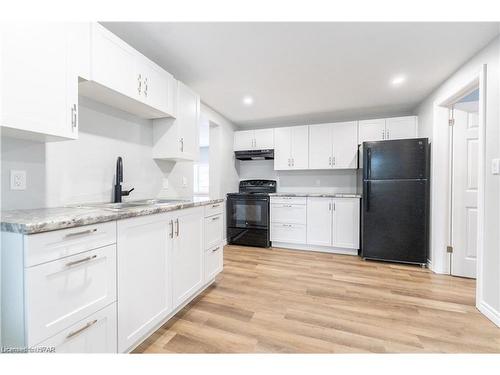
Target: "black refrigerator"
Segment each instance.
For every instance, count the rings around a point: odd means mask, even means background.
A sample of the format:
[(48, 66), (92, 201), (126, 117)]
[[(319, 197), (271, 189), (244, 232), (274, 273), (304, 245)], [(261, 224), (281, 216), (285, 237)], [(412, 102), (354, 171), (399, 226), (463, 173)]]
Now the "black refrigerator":
[(429, 208), (430, 146), (427, 138), (410, 139), (368, 142), (363, 142), (363, 193), (362, 216), (362, 245), (361, 256), (366, 259), (370, 259), (419, 264), (423, 265), (427, 263), (429, 231)]

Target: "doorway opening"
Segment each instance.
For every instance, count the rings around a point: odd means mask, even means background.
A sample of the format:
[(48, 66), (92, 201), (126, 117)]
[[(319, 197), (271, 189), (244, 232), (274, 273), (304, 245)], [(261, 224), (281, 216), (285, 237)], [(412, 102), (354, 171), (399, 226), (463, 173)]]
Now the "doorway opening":
[(199, 158), (193, 164), (193, 195), (200, 197), (208, 197), (210, 193), (209, 173), (210, 167), (210, 122), (202, 116), (199, 123)]

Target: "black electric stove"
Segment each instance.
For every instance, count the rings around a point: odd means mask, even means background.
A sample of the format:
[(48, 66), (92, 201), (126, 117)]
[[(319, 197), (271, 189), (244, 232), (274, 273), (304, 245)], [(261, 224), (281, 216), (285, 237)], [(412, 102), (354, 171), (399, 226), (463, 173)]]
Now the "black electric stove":
[(270, 203), (269, 193), (276, 193), (276, 181), (272, 180), (244, 180), (239, 182), (239, 193), (227, 193), (227, 233), (228, 243), (232, 244), (249, 246), (266, 247), (270, 246)]

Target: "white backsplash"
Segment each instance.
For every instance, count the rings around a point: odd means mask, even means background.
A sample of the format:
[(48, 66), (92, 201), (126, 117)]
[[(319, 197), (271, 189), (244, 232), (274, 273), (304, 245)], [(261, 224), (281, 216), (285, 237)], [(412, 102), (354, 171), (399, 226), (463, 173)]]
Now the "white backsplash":
[(277, 180), (277, 188), (278, 192), (288, 192), (292, 193), (297, 192), (324, 193), (355, 193), (359, 191), (358, 186), (358, 174), (357, 170), (307, 170), (285, 171), (275, 171), (273, 167), (274, 163), (271, 159), (263, 161), (237, 161), (239, 178), (242, 180), (249, 179), (266, 179)]

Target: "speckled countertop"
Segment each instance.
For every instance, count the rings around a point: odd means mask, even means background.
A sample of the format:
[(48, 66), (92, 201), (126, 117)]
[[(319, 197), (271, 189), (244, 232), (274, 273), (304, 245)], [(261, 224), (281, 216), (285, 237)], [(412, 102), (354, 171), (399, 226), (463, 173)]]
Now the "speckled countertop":
[(68, 228), (141, 216), (167, 212), (192, 207), (201, 206), (219, 203), (225, 199), (194, 198), (190, 200), (180, 200), (175, 202), (158, 204), (136, 206), (119, 209), (103, 208), (96, 205), (82, 205), (53, 208), (1, 211), (1, 231), (29, 234), (32, 234)]
[(319, 197), (340, 198), (362, 198), (361, 194), (349, 193), (286, 193), (282, 192), (284, 193), (274, 193), (268, 194), (272, 197)]

